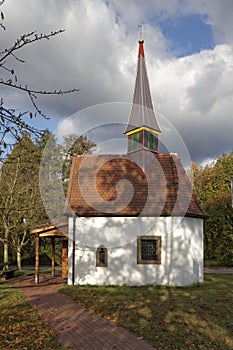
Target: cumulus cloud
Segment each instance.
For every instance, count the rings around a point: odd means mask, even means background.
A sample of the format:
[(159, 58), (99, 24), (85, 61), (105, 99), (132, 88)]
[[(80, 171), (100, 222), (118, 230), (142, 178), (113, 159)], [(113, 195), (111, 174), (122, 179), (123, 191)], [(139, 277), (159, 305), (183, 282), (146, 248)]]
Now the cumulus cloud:
[(160, 66), (153, 69), (152, 77), (157, 81), (157, 87), (155, 84), (153, 95), (157, 97), (159, 111), (173, 123), (184, 139), (193, 159), (199, 162), (206, 158), (212, 158), (216, 157), (223, 152), (228, 152), (232, 151), (232, 140), (233, 120), (232, 116), (233, 98), (233, 65), (232, 61), (233, 47), (229, 45), (217, 45), (214, 50), (207, 50), (194, 55), (162, 62)]
[[(208, 158), (213, 158), (232, 150), (231, 132), (233, 129), (231, 112), (233, 108), (233, 68), (232, 64), (233, 44), (233, 24), (230, 18), (232, 11), (232, 0), (206, 0), (186, 1), (171, 0), (150, 0), (143, 2), (136, 0), (125, 1), (121, 0), (66, 0), (22, 0), (18, 1), (6, 0), (4, 7), (7, 30), (1, 33), (1, 45), (4, 49), (21, 34), (36, 30), (40, 33), (62, 28), (65, 33), (48, 41), (38, 43), (19, 52), (20, 58), (26, 59), (26, 64), (17, 64), (17, 74), (20, 81), (35, 89), (58, 89), (81, 88), (79, 93), (61, 97), (46, 97), (39, 99), (40, 107), (59, 122), (81, 109), (101, 103), (110, 102), (131, 102), (135, 80), (137, 56), (138, 24), (145, 21), (144, 31), (146, 59), (153, 100), (156, 109), (174, 125), (184, 140), (194, 161), (200, 162)], [(178, 59), (168, 50), (169, 44), (159, 28), (156, 18), (179, 17), (193, 13), (198, 14), (211, 25), (217, 46), (212, 50), (208, 50)], [(21, 94), (4, 89), (1, 94), (9, 105), (19, 108), (30, 108), (29, 101)], [(118, 118), (122, 121), (122, 116)]]

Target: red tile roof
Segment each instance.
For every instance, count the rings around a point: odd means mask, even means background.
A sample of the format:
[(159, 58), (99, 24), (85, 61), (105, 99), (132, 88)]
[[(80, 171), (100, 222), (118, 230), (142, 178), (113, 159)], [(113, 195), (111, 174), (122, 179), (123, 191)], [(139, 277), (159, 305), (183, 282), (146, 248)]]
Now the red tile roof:
[(202, 218), (206, 217), (206, 213), (200, 205), (189, 180), (178, 156), (173, 154), (158, 154), (144, 171), (131, 159), (129, 155), (116, 155), (95, 155), (75, 156), (73, 160), (68, 189), (67, 198), (67, 202), (65, 208), (65, 215), (91, 216), (182, 216), (197, 217)]

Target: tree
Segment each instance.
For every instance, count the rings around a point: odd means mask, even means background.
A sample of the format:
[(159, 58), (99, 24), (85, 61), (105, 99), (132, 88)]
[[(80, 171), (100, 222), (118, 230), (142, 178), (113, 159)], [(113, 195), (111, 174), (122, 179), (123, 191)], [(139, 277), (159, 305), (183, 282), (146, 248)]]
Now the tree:
[[(33, 239), (29, 236), (28, 228), (41, 224), (60, 219), (63, 214), (64, 206), (64, 202), (63, 183), (66, 187), (69, 175), (71, 163), (71, 157), (73, 153), (79, 154), (88, 153), (95, 144), (91, 142), (85, 137), (82, 136), (78, 137), (73, 135), (65, 137), (64, 144), (58, 144), (56, 138), (50, 131), (46, 129), (41, 138), (33, 142), (29, 134), (25, 132), (19, 141), (17, 141), (11, 153), (7, 155), (7, 159), (4, 163), (1, 170), (0, 185), (0, 241), (4, 247), (4, 263), (8, 264), (8, 252), (10, 247), (16, 255), (18, 268), (21, 269), (21, 259), (24, 253), (31, 251), (30, 247), (33, 246)], [(63, 165), (65, 169), (65, 174), (63, 177)], [(62, 191), (57, 191), (58, 187)]]
[(219, 196), (217, 201), (212, 203), (208, 210), (209, 217), (205, 224), (205, 256), (209, 259), (217, 259), (222, 265), (229, 266), (233, 266), (233, 211), (231, 205), (231, 195), (223, 193), (222, 196)]
[(78, 136), (75, 134), (71, 134), (66, 136), (62, 139), (64, 140), (62, 146), (61, 144), (63, 156), (63, 187), (66, 195), (70, 173), (70, 172), (72, 161), (72, 157), (75, 155), (91, 154), (92, 150), (96, 145), (96, 144), (87, 139), (87, 136)]
[(21, 139), (15, 145), (11, 154), (8, 155), (7, 160), (3, 165), (1, 170), (0, 193), (0, 226), (1, 230), (0, 235), (0, 241), (4, 246), (4, 263), (8, 264), (8, 255), (9, 245), (16, 254), (17, 258), (17, 263), (19, 270), (21, 267), (21, 257), (22, 249), (30, 242), (30, 237), (27, 228), (47, 219), (40, 196), (39, 183), (39, 178), (40, 154), (37, 146), (32, 141), (28, 133), (24, 133)]
[(49, 217), (53, 222), (58, 221), (63, 214), (64, 205), (62, 185), (62, 166), (63, 160), (61, 152), (61, 147), (58, 143), (55, 136), (46, 129), (44, 136), (41, 146), (44, 145), (41, 149), (41, 159), (39, 172), (40, 184), (40, 191), (44, 206)]
[(233, 176), (233, 152), (227, 154), (223, 154), (217, 161), (211, 164), (204, 167), (200, 167), (196, 164), (192, 164), (192, 168), (194, 183), (194, 188), (199, 197), (200, 200), (207, 210), (210, 205), (212, 205), (212, 201), (217, 201), (218, 197), (225, 193), (230, 193), (231, 185), (231, 179)]
[[(18, 140), (23, 132), (27, 131), (37, 136), (41, 136), (42, 132), (30, 125), (30, 119), (40, 116), (45, 119), (49, 119), (48, 118), (39, 107), (37, 103), (37, 99), (38, 95), (61, 95), (79, 91), (76, 89), (71, 89), (66, 91), (60, 90), (49, 91), (43, 90), (38, 91), (33, 89), (27, 84), (23, 84), (18, 81), (16, 69), (12, 64), (12, 60), (23, 65), (26, 61), (18, 56), (19, 51), (26, 46), (31, 45), (39, 41), (48, 40), (64, 32), (64, 30), (57, 30), (47, 34), (39, 34), (35, 31), (21, 35), (10, 47), (0, 50), (0, 84), (5, 87), (20, 91), (22, 94), (26, 94), (31, 102), (33, 108), (29, 111), (22, 111), (18, 112), (14, 109), (7, 107), (6, 101), (2, 99), (0, 101), (0, 154), (4, 154), (4, 150), (14, 139)], [(1, 10), (1, 16), (0, 29), (5, 30), (4, 21), (4, 14)], [(5, 0), (0, 0), (0, 7), (4, 4)]]
[(233, 210), (231, 206), (231, 180), (233, 177), (233, 152), (228, 154), (224, 154), (214, 163), (205, 167), (199, 167), (194, 163), (192, 167), (193, 171), (194, 187), (195, 191), (198, 195), (201, 203), (207, 212), (209, 217), (205, 222), (204, 227), (205, 259), (216, 259), (221, 263), (228, 266), (233, 264), (233, 233), (232, 229), (233, 225)]
[(14, 190), (16, 185), (16, 181), (18, 170), (18, 163), (14, 172), (13, 172), (5, 167), (4, 166), (1, 170), (0, 195), (0, 204), (1, 202), (0, 212), (1, 216), (0, 217), (1, 232), (0, 233), (0, 241), (3, 245), (4, 253), (3, 255), (4, 259), (4, 263), (8, 268), (9, 258), (9, 249), (8, 251), (9, 243), (9, 238), (10, 232), (14, 227), (10, 219), (12, 215), (12, 204), (14, 197)]

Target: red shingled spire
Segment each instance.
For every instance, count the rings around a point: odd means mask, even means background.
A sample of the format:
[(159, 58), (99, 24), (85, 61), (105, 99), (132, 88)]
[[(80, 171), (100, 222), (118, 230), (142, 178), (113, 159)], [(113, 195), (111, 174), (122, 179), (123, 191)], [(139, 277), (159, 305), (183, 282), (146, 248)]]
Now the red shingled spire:
[(147, 163), (154, 157), (154, 153), (158, 154), (158, 135), (161, 131), (155, 115), (151, 96), (145, 60), (144, 49), (144, 41), (140, 35), (138, 52), (138, 56), (136, 80), (134, 89), (133, 102), (128, 122), (126, 126), (125, 133), (128, 137), (128, 154), (134, 154), (136, 159), (140, 163), (142, 168), (145, 169)]
[(141, 37), (139, 40), (138, 58), (136, 80), (134, 90), (132, 110), (131, 111), (127, 125), (126, 124), (125, 135), (132, 131), (142, 127), (150, 128), (152, 132), (158, 134), (161, 132), (155, 115), (152, 101), (151, 97), (149, 84), (146, 67), (145, 61), (144, 48), (144, 41)]

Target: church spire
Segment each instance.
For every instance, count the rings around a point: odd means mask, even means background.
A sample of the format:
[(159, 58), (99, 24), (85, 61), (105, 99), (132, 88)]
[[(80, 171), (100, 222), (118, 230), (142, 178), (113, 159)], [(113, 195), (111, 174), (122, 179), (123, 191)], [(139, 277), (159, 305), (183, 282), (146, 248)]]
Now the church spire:
[(133, 103), (131, 111), (128, 122), (126, 126), (125, 133), (128, 137), (129, 142), (128, 145), (128, 153), (137, 151), (142, 149), (151, 152), (158, 153), (158, 135), (161, 131), (155, 116), (153, 105), (151, 97), (149, 84), (146, 67), (145, 61), (144, 46), (144, 41), (142, 38), (142, 32), (140, 29), (140, 34), (138, 54), (137, 72), (135, 85), (133, 99)]

